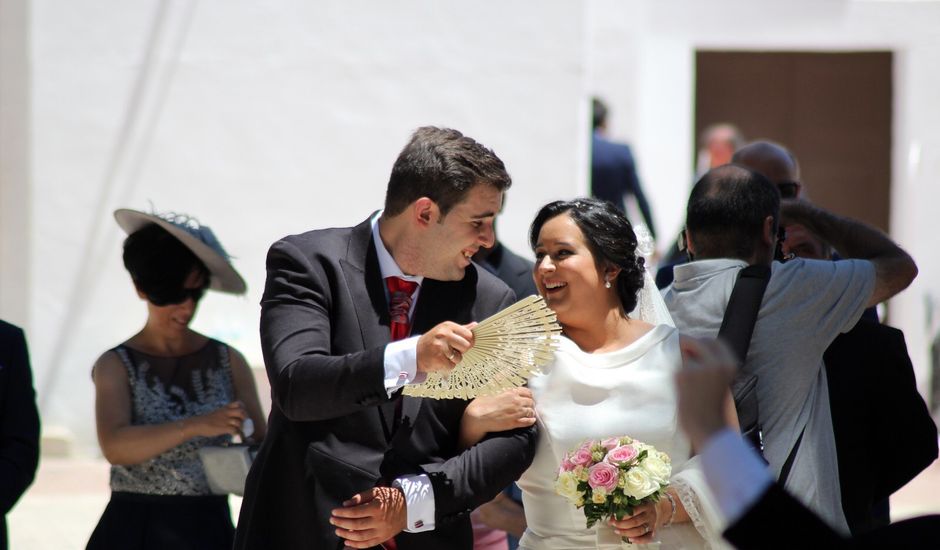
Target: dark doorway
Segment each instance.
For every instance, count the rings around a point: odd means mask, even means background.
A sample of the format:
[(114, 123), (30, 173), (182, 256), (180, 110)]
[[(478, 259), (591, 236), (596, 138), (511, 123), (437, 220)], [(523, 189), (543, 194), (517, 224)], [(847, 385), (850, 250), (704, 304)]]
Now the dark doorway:
[(799, 159), (802, 181), (811, 201), (833, 211), (866, 221), (887, 231), (889, 224), (891, 168), (892, 104), (892, 52), (850, 52), (844, 53), (699, 51), (696, 56), (695, 125), (697, 137), (705, 127), (715, 123), (730, 122), (739, 128), (747, 140), (769, 139), (786, 145)]

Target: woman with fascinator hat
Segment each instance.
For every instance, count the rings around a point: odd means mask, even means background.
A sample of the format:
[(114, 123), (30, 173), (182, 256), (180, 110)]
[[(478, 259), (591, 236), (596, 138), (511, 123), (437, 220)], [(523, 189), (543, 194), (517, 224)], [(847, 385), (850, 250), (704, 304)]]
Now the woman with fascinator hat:
[(88, 549), (231, 549), (234, 535), (227, 495), (212, 495), (198, 452), (201, 446), (225, 444), (235, 435), (257, 441), (265, 436), (265, 424), (252, 374), (243, 356), (230, 346), (189, 329), (199, 301), (207, 289), (236, 294), (245, 293), (246, 286), (211, 229), (184, 215), (150, 214), (121, 208), (114, 213), (118, 223), (128, 235), (123, 246), (123, 261), (133, 281), (138, 297), (146, 303), (148, 314), (144, 327), (124, 342), (102, 354), (93, 367), (96, 392), (96, 419), (99, 442), (106, 459), (112, 464), (110, 473), (111, 499), (89, 541)]

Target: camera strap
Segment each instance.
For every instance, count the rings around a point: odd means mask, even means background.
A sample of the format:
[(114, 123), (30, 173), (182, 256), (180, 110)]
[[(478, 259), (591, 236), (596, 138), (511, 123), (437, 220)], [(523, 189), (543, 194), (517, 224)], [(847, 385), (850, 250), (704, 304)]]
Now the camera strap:
[[(749, 265), (740, 271), (730, 297), (718, 335), (728, 343), (739, 362), (739, 366), (743, 368), (759, 312), (763, 297), (771, 276), (771, 266), (757, 265)], [(732, 383), (732, 392), (739, 417), (742, 436), (763, 456), (763, 437), (756, 391), (757, 381), (756, 375), (739, 370)], [(779, 481), (781, 485), (786, 482), (802, 439), (804, 427), (787, 457), (781, 470)]]
[(750, 265), (740, 271), (730, 297), (718, 335), (723, 338), (731, 347), (742, 367), (747, 354), (763, 296), (770, 279), (771, 271), (770, 266)]
[(740, 271), (727, 305), (718, 336), (729, 344), (737, 360), (739, 369), (732, 382), (731, 388), (742, 436), (749, 445), (762, 457), (764, 448), (757, 393), (757, 385), (758, 377), (754, 374), (743, 370), (745, 361), (763, 297), (771, 274), (769, 266), (750, 265)]

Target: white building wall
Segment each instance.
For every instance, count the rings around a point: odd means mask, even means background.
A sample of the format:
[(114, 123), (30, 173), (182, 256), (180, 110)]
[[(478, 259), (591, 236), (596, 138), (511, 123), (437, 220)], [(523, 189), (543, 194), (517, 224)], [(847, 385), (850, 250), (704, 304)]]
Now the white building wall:
[(525, 231), (538, 206), (584, 187), (583, 27), (581, 7), (571, 2), (545, 2), (534, 14), (532, 3), (499, 1), (466, 3), (330, 1), (87, 1), (35, 0), (32, 5), (34, 199), (31, 204), (33, 247), (29, 334), (45, 426), (65, 425), (85, 452), (95, 452), (91, 366), (100, 353), (140, 330), (146, 315), (120, 262), (121, 232), (110, 214), (119, 206), (189, 212), (215, 230), (249, 284), (247, 297), (207, 296), (193, 327), (234, 344), (259, 366), (258, 305), (264, 281), (264, 259), (268, 246), (282, 235), (314, 228), (358, 223), (381, 206), (390, 167), (414, 128), (428, 124), (456, 127), (495, 150), (515, 178), (499, 233), (511, 248), (525, 253)]

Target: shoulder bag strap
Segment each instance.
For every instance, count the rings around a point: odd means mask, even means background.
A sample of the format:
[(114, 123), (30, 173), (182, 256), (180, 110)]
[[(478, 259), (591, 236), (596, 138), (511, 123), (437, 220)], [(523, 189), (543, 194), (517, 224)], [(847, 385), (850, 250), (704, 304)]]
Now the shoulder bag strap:
[(804, 427), (797, 439), (787, 458), (784, 463), (778, 480), (781, 486), (782, 487), (786, 482), (789, 476), (795, 457), (797, 451), (801, 443), (802, 438), (805, 432), (805, 427)]
[[(740, 271), (729, 300), (718, 336), (726, 341), (732, 349), (740, 367), (744, 364), (764, 293), (770, 277), (770, 268), (766, 266), (748, 266)], [(764, 447), (757, 394), (757, 376), (740, 370), (732, 381), (731, 388), (742, 436), (757, 453), (763, 458)]]
[(770, 278), (771, 271), (769, 266), (751, 265), (741, 270), (732, 291), (718, 335), (730, 345), (741, 365), (744, 363), (758, 315), (763, 296)]
[[(741, 270), (730, 297), (719, 333), (731, 347), (743, 367), (764, 294), (770, 279), (771, 271), (769, 266), (751, 265)], [(779, 479), (781, 485), (785, 484), (790, 472), (805, 429), (801, 432), (783, 465)]]

